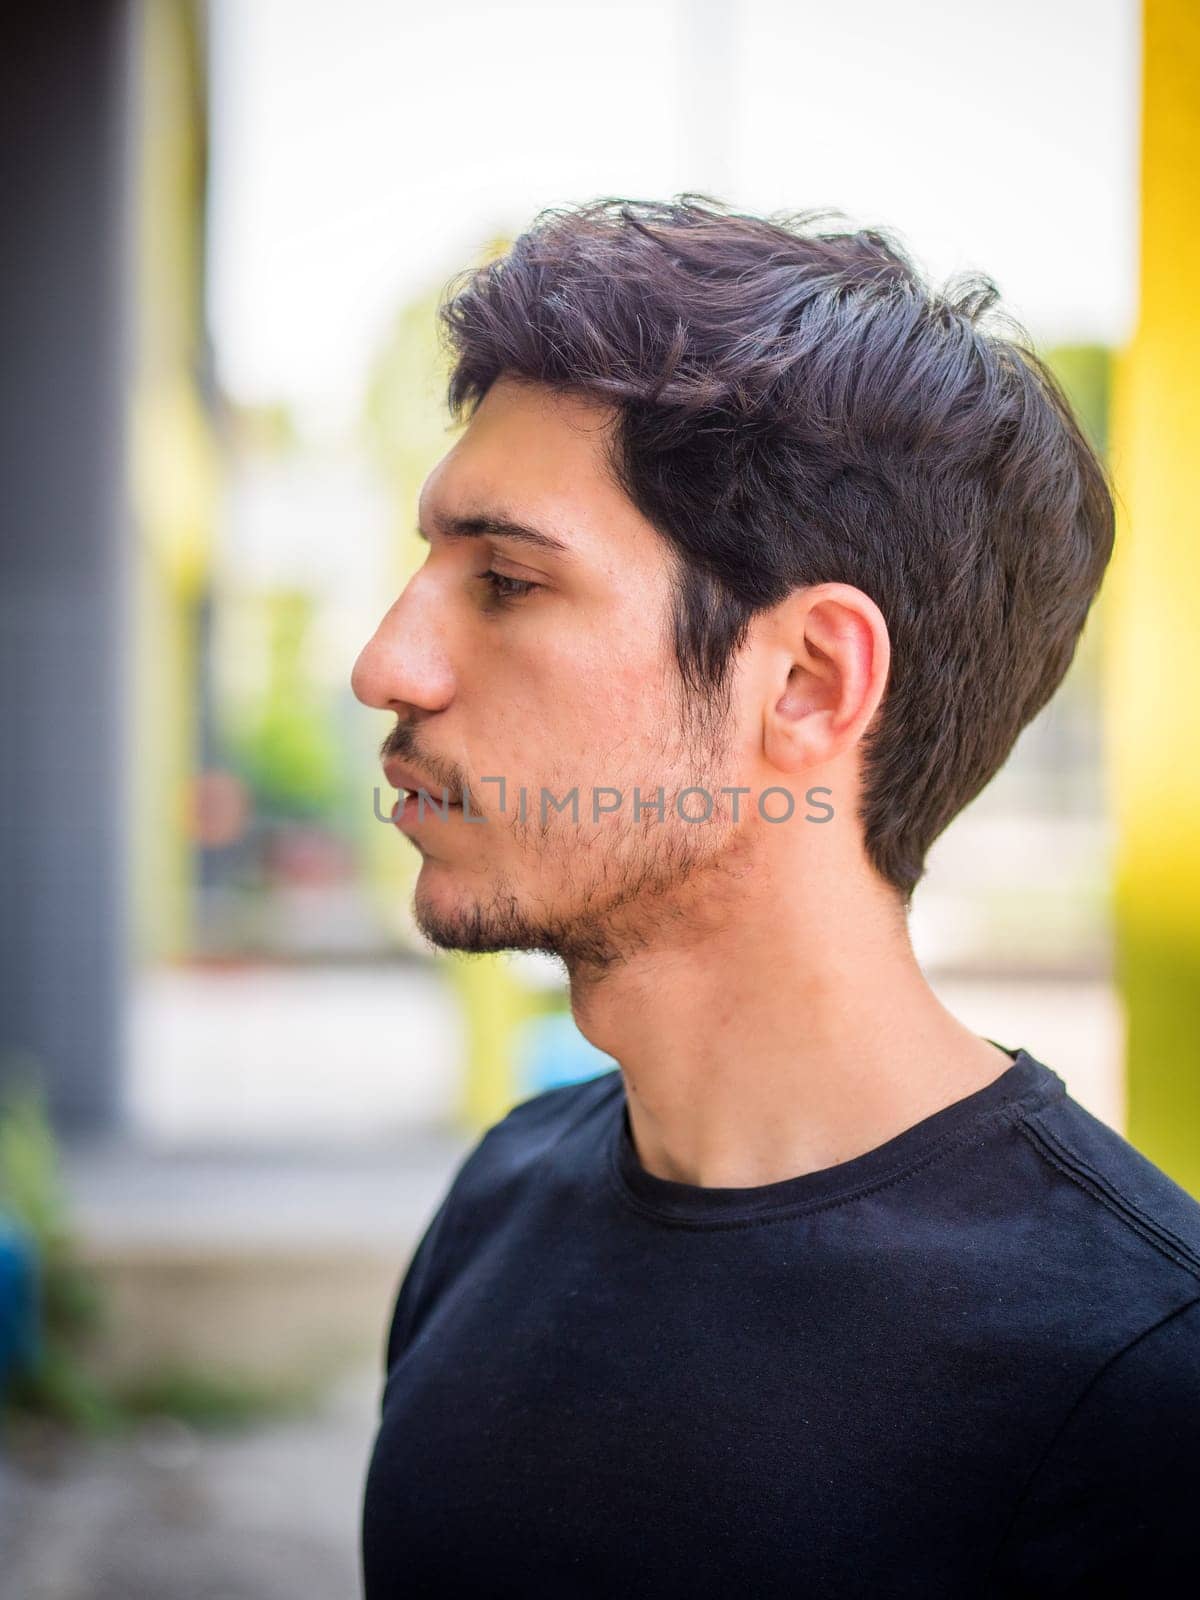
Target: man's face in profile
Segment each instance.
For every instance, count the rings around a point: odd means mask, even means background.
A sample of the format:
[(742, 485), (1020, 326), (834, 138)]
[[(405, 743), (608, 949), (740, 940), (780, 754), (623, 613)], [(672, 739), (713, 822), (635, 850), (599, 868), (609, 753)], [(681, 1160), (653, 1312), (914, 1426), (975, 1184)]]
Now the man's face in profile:
[[(385, 769), (400, 789), (424, 782), (437, 804), (409, 803), (397, 822), (423, 856), (413, 909), (423, 933), (441, 947), (474, 950), (538, 948), (601, 966), (632, 947), (663, 917), (685, 921), (736, 867), (743, 831), (720, 787), (739, 783), (750, 751), (734, 673), (730, 712), (716, 728), (689, 710), (672, 647), (669, 549), (610, 476), (605, 454), (612, 413), (600, 405), (503, 378), (490, 389), (466, 430), (425, 481), (417, 510), (430, 552), (358, 658), (351, 683), (360, 701), (396, 713), (397, 725), (383, 747)], [(685, 822), (675, 807), (680, 792), (695, 785), (712, 797), (708, 822)], [(543, 532), (561, 549), (469, 524), (468, 519), (505, 519)], [(681, 802), (687, 815), (704, 816), (706, 797), (696, 793)], [(470, 802), (442, 814), (442, 790)], [(643, 806), (635, 818), (635, 787)]]

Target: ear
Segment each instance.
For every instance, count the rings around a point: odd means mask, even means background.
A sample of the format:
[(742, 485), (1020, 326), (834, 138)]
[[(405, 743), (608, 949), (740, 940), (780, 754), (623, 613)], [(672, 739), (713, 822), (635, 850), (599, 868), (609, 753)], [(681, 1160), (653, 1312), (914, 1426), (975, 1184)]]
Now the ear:
[(778, 770), (795, 773), (828, 763), (855, 745), (868, 727), (884, 694), (890, 666), (890, 641), (885, 620), (877, 605), (861, 590), (843, 583), (825, 583), (796, 590), (775, 612), (775, 661), (764, 711), (764, 754)]

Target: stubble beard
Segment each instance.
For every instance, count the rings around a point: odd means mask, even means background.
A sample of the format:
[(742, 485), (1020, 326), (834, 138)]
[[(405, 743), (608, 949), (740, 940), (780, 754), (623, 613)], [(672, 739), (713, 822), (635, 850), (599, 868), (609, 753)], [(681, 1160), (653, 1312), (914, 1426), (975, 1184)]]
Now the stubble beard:
[[(523, 890), (507, 874), (498, 878), (483, 895), (447, 908), (416, 891), (413, 910), (419, 930), (436, 948), (476, 954), (509, 950), (542, 952), (562, 961), (572, 982), (602, 979), (668, 929), (683, 937), (698, 918), (704, 898), (741, 869), (729, 799), (718, 791), (728, 782), (728, 704), (681, 702), (678, 725), (685, 729), (674, 749), (663, 751), (664, 821), (652, 812), (635, 821), (632, 810), (632, 781), (624, 788), (622, 808), (591, 823), (576, 824), (569, 816), (550, 814), (543, 820), (503, 819), (512, 829), (520, 859), (532, 864)], [(678, 795), (690, 788), (700, 788), (713, 798), (711, 816), (705, 822), (683, 822), (675, 808)], [(697, 796), (683, 802), (689, 815), (697, 812)], [(642, 785), (642, 796), (656, 792), (658, 782)]]

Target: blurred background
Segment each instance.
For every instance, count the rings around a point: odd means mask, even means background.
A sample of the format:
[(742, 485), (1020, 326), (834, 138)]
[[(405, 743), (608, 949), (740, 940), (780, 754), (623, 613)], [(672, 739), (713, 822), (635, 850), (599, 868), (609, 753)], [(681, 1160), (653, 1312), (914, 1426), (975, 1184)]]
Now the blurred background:
[(409, 908), (418, 855), (391, 827), (376, 752), (391, 720), (358, 705), (348, 687), (354, 657), (422, 557), (411, 530), (421, 480), (454, 439), (445, 411), (433, 311), (449, 278), (501, 250), (541, 208), (612, 194), (660, 199), (691, 189), (764, 212), (829, 204), (898, 232), (931, 276), (982, 268), (1057, 371), (1114, 474), (1121, 504), (1118, 554), (1067, 681), (991, 785), (938, 842), (913, 907), (913, 942), (935, 988), (965, 1022), (1054, 1066), (1075, 1096), (1200, 1196), (1200, 730), (1197, 725), (1200, 459), (1200, 15), (1190, 0), (861, 0), (833, 7), (818, 0), (445, 0), (439, 8), (359, 0), (66, 0), (6, 13), (0, 55), (4, 242), (0, 656), (5, 786), (0, 851), (0, 1385), (9, 1389), (0, 1448), (0, 1595), (18, 1600), (207, 1596), (335, 1600), (358, 1593), (358, 1505), (382, 1383), (385, 1324), (409, 1255), (462, 1154), (517, 1098), (612, 1066), (573, 1027), (556, 963), (534, 957), (435, 957), (415, 932)]

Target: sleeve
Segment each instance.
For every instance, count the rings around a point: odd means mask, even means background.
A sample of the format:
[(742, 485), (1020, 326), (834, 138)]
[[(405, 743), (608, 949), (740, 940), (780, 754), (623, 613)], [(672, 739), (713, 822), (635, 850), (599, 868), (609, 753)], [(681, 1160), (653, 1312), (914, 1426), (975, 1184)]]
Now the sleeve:
[(1196, 1592), (1200, 1581), (1200, 1548), (1195, 1523), (1200, 1504), (1200, 1297), (1175, 1310), (1122, 1348), (1098, 1373), (1067, 1417), (1024, 1493), (997, 1559), (994, 1593), (1003, 1596), (1080, 1596)]

